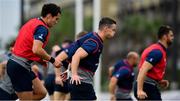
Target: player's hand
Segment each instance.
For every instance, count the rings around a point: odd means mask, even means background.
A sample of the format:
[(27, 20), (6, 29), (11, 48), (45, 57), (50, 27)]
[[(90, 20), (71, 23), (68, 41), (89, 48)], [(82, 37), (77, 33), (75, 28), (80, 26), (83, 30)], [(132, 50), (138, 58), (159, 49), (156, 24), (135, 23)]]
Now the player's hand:
[(163, 89), (167, 89), (165, 88), (169, 87), (169, 81), (167, 80), (161, 80), (160, 82), (159, 80), (160, 87), (162, 87)]
[(116, 98), (114, 94), (110, 96), (110, 101), (116, 101)]
[(137, 90), (137, 95), (138, 99), (144, 99), (148, 97), (146, 93), (147, 92), (142, 91), (144, 90), (139, 90), (138, 92)]
[(55, 61), (53, 64), (56, 68), (60, 68), (62, 66), (62, 62), (57, 60), (56, 58)]
[(81, 81), (79, 80), (84, 79), (77, 75), (72, 75), (70, 82), (70, 84), (74, 84), (75, 82), (76, 85), (81, 84)]
[(55, 83), (60, 85), (63, 86), (63, 81), (61, 77), (60, 76), (56, 76), (55, 79)]
[(68, 71), (67, 70), (60, 75), (63, 81), (66, 81), (68, 78)]
[(48, 61), (46, 60), (42, 60), (37, 63), (39, 63), (45, 67), (49, 66), (48, 65)]

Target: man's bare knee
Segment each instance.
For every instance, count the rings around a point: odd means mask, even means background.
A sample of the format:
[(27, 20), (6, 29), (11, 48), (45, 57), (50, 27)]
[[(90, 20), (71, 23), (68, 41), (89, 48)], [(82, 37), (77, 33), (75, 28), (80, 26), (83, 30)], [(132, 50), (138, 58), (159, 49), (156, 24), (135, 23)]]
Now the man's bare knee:
[(18, 96), (19, 100), (32, 100), (33, 96), (33, 92), (31, 91), (27, 92), (16, 92), (17, 96)]
[(35, 78), (33, 81), (33, 93), (34, 97), (32, 97), (36, 100), (39, 100), (44, 98), (46, 96), (47, 92), (47, 90), (46, 89), (38, 78)]
[(44, 98), (45, 97), (46, 97), (47, 92), (45, 91), (42, 91), (38, 92), (33, 92), (33, 96), (36, 96), (32, 98), (34, 98), (34, 100), (40, 100)]

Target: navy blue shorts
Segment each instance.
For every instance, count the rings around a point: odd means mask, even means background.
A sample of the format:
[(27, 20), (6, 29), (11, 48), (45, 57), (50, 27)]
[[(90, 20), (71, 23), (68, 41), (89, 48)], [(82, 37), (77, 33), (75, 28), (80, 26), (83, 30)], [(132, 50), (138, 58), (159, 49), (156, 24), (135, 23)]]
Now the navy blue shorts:
[[(161, 95), (159, 89), (158, 90), (157, 86), (144, 82), (144, 84), (143, 89), (146, 93), (148, 97), (144, 100), (156, 100), (161, 101), (162, 99), (161, 100)], [(135, 99), (139, 99), (137, 97), (137, 82), (135, 82), (134, 89), (134, 96), (137, 98)]]
[(32, 91), (32, 79), (33, 81), (36, 77), (36, 75), (30, 70), (25, 69), (25, 68), (16, 62), (10, 59), (9, 58), (7, 65), (7, 73), (9, 76), (11, 80), (13, 87), (14, 88), (16, 92), (31, 91)]
[(49, 95), (52, 95), (54, 91), (55, 81), (55, 74), (51, 74), (47, 75), (47, 76), (45, 80), (45, 84), (44, 84), (46, 89), (47, 89)]
[(66, 81), (62, 83), (64, 84), (63, 87), (61, 85), (55, 84), (55, 91), (61, 92), (64, 93), (69, 93), (69, 86), (68, 88), (69, 84), (68, 85), (69, 81), (69, 80)]
[(0, 88), (0, 100), (17, 100), (17, 98), (18, 98), (16, 94), (10, 94)]
[(82, 83), (78, 85), (74, 84), (69, 84), (70, 93), (71, 99), (72, 100), (96, 100), (97, 99), (95, 94), (93, 86), (91, 84), (80, 82)]

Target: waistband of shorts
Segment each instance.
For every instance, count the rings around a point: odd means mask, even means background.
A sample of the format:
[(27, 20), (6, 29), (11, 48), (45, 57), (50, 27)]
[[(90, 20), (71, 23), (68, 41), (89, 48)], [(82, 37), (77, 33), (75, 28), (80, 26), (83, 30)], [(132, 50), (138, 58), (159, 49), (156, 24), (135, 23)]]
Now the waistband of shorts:
[(14, 58), (22, 61), (30, 64), (34, 61), (30, 60), (26, 59), (27, 58), (20, 57), (14, 54), (12, 54), (11, 58)]
[(152, 79), (146, 76), (144, 82), (158, 87), (159, 85), (158, 81)]
[(118, 87), (117, 91), (121, 92), (130, 93), (131, 91), (131, 89), (122, 88)]

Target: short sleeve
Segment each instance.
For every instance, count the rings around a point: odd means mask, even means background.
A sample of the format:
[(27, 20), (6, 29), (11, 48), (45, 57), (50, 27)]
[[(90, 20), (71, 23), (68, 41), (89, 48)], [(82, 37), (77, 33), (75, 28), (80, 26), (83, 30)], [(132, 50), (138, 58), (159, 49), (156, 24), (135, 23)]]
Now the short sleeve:
[(148, 62), (154, 66), (161, 61), (163, 55), (161, 51), (156, 49), (157, 50), (152, 50), (147, 56), (146, 61)]
[(98, 49), (98, 45), (96, 41), (94, 40), (88, 39), (88, 40), (84, 42), (81, 46), (88, 54), (90, 54), (94, 52)]
[(63, 51), (67, 54), (69, 59), (71, 58), (79, 47), (79, 45), (75, 42), (73, 43), (69, 46), (69, 47), (64, 49)]
[(46, 38), (48, 34), (48, 29), (45, 27), (41, 25), (42, 26), (38, 26), (35, 31), (34, 35), (34, 39), (37, 40), (39, 40), (43, 42), (43, 44), (46, 40)]

